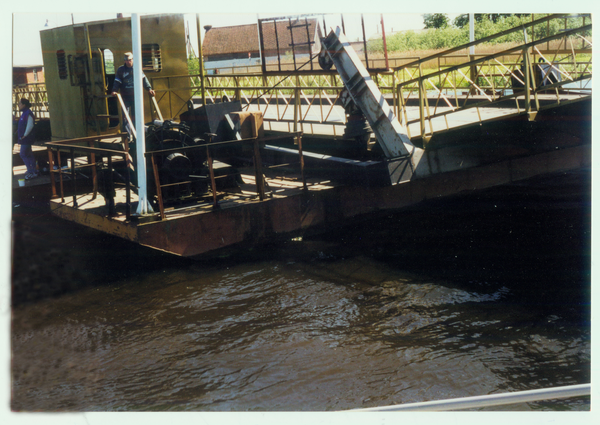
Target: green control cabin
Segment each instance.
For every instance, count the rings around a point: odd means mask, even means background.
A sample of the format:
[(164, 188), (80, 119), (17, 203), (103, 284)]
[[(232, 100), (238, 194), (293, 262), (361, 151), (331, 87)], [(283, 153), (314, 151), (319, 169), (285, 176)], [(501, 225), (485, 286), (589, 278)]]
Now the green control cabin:
[[(53, 140), (67, 139), (120, 132), (118, 99), (106, 96), (111, 89), (117, 68), (123, 64), (123, 54), (132, 50), (131, 18), (116, 19), (78, 24), (40, 31)], [(184, 18), (182, 14), (150, 15), (141, 17), (142, 60), (144, 72), (152, 84), (163, 119), (174, 119), (187, 108), (187, 100), (191, 98), (188, 74)], [(150, 122), (153, 118), (149, 97), (144, 95), (145, 122)]]

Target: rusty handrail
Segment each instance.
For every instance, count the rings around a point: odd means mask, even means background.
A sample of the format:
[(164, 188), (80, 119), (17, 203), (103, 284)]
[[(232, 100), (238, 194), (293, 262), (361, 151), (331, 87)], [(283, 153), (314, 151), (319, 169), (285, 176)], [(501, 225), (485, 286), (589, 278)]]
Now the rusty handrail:
[[(262, 161), (258, 144), (267, 141), (293, 137), (298, 139), (301, 176), (304, 190), (307, 190), (307, 188), (304, 171), (304, 164), (301, 140), (303, 132), (299, 131), (283, 136), (276, 136), (260, 138), (254, 137), (237, 140), (201, 143), (193, 146), (174, 148), (145, 152), (145, 157), (150, 159), (152, 165), (159, 205), (159, 213), (161, 220), (166, 218), (162, 196), (162, 188), (173, 184), (161, 185), (157, 165), (155, 159), (156, 155), (167, 155), (171, 153), (179, 153), (192, 151), (206, 148), (209, 168), (209, 177), (213, 195), (213, 206), (215, 209), (219, 208), (216, 187), (216, 178), (212, 169), (212, 156), (210, 152), (210, 148), (219, 146), (249, 143), (253, 143), (253, 154), (255, 165), (255, 174), (257, 190), (257, 195), (261, 201), (265, 199), (264, 180), (262, 170)], [(179, 182), (174, 184), (182, 184), (188, 182)]]
[[(65, 202), (63, 179), (63, 171), (60, 166), (61, 162), (61, 151), (65, 151), (69, 152), (71, 164), (70, 168), (71, 176), (73, 183), (73, 206), (77, 209), (76, 186), (76, 170), (84, 168), (92, 167), (93, 195), (93, 200), (96, 196), (97, 186), (96, 166), (99, 162), (95, 160), (97, 154), (101, 160), (106, 157), (108, 161), (108, 167), (112, 170), (112, 156), (120, 156), (127, 163), (129, 154), (127, 149), (121, 150), (117, 150), (78, 145), (77, 143), (88, 143), (88, 144), (106, 139), (121, 139), (121, 143), (126, 143), (125, 138), (125, 134), (113, 134), (109, 135), (102, 135), (48, 142), (43, 143), (48, 148), (49, 162), (49, 166), (52, 194), (53, 199), (58, 197), (56, 189), (56, 182), (53, 174), (58, 173), (59, 177), (61, 202)], [(129, 220), (131, 215), (131, 201), (129, 173), (125, 173), (126, 185), (126, 219)], [(75, 162), (75, 153), (87, 153), (88, 164), (76, 166)], [(53, 151), (57, 151), (57, 157), (59, 166), (57, 170), (53, 169)], [(113, 188), (113, 180), (112, 173), (110, 173), (109, 186)], [(115, 212), (109, 209), (109, 217)], [(109, 202), (109, 208), (115, 203)], [(112, 200), (112, 191), (109, 192)]]
[[(411, 79), (396, 83), (394, 98), (399, 97), (398, 106), (404, 113), (406, 126), (420, 122), (420, 136), (424, 144), (433, 136), (434, 130), (432, 121), (436, 118), (446, 118), (446, 130), (450, 129), (446, 117), (453, 113), (473, 108), (477, 109), (479, 122), (483, 121), (478, 108), (513, 99), (519, 114), (528, 114), (530, 119), (534, 119), (540, 108), (538, 94), (542, 92), (555, 91), (557, 98), (556, 104), (568, 101), (560, 98), (559, 88), (574, 82), (591, 80), (592, 75), (590, 63), (578, 57), (574, 50), (562, 49), (560, 55), (560, 66), (555, 62), (560, 53), (554, 51), (554, 58), (547, 59), (537, 47), (555, 40), (569, 37), (590, 30), (593, 25), (589, 24), (568, 30), (498, 52), (477, 57), (471, 56), (471, 61), (437, 70), (427, 74), (421, 72), (421, 64), (426, 60), (418, 61), (419, 72), (414, 72)], [(419, 100), (419, 118), (409, 120), (405, 108), (412, 91), (418, 89)], [(510, 68), (496, 59), (515, 55), (522, 59), (522, 63), (518, 62), (513, 63)], [(437, 100), (433, 112), (430, 109), (427, 91), (437, 91)], [(462, 98), (463, 105), (459, 105), (459, 100), (456, 94), (459, 90), (468, 90), (467, 98)], [(476, 93), (482, 94), (487, 100), (466, 103)], [(450, 107), (449, 111), (436, 112), (440, 101)], [(520, 110), (518, 101), (524, 95), (524, 111)], [(539, 56), (541, 64), (533, 63), (532, 55)], [(455, 92), (454, 98), (448, 96), (448, 90)], [(572, 66), (574, 69), (560, 70), (564, 66)], [(467, 87), (460, 87), (461, 82), (469, 83)], [(542, 77), (538, 76), (540, 70), (546, 70)], [(584, 97), (586, 93), (578, 92), (577, 96)], [(429, 124), (429, 131), (426, 131), (426, 120)], [(408, 92), (408, 98), (403, 96), (404, 91)], [(440, 55), (433, 55), (426, 59), (431, 59)], [(513, 90), (507, 96), (505, 90)], [(565, 58), (571, 58), (569, 62), (564, 62)], [(496, 70), (501, 66), (501, 74)], [(457, 101), (455, 106), (451, 100)], [(437, 133), (444, 130), (436, 129)]]
[[(522, 44), (497, 53), (489, 54), (473, 60), (446, 68), (427, 74), (422, 77), (409, 80), (398, 84), (403, 86), (415, 83), (425, 78), (430, 78), (445, 74), (453, 71), (482, 63), (498, 57), (512, 55), (516, 55), (524, 49), (533, 47), (540, 44), (557, 39), (593, 28), (591, 24), (585, 26), (573, 29), (538, 40)], [(402, 67), (409, 67), (410, 63)], [(437, 56), (432, 56), (429, 58), (434, 58)]]

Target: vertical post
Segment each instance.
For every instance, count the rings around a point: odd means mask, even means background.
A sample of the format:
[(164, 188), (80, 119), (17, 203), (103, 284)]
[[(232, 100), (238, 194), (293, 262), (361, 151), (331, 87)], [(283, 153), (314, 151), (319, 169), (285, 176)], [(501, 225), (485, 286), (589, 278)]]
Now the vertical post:
[[(92, 199), (96, 199), (97, 195), (98, 187), (98, 182), (96, 170), (96, 155), (95, 153), (91, 153), (88, 157), (90, 162), (93, 164), (92, 169), (93, 194)], [(88, 144), (90, 147), (94, 147), (95, 143), (94, 141), (89, 141)]]
[(144, 114), (144, 107), (143, 96), (144, 90), (142, 82), (142, 77), (143, 73), (142, 68), (141, 41), (141, 26), (139, 14), (133, 13), (131, 17), (132, 29), (132, 38), (134, 62), (134, 93), (136, 140), (136, 146), (137, 160), (136, 167), (138, 188), (138, 205), (136, 215), (146, 215), (153, 212), (148, 200), (147, 191), (147, 179), (145, 155), (145, 137)]
[[(469, 41), (474, 43), (474, 26), (475, 24), (474, 13), (469, 13)], [(476, 66), (470, 66), (470, 75), (471, 81), (476, 82)], [(473, 61), (475, 52), (475, 46), (470, 46), (469, 51), (469, 62)], [(471, 87), (470, 91), (471, 95), (476, 93), (476, 89), (473, 87)]]
[(302, 146), (302, 133), (301, 133), (297, 135), (297, 138), (298, 150), (299, 154), (300, 166), (301, 176), (303, 184), (303, 190), (306, 191), (308, 190), (307, 187), (305, 175), (304, 170), (304, 162)]
[(420, 62), (418, 66), (419, 68), (419, 78), (418, 82), (419, 88), (419, 101), (420, 123), (420, 130), (421, 136), (423, 140), (423, 144), (425, 144), (425, 120), (424, 115), (425, 103), (424, 105), (425, 100), (424, 99), (426, 95), (424, 88), (422, 72), (422, 66)]
[(290, 34), (291, 42), (292, 52), (294, 67), (294, 72), (297, 68), (296, 63), (296, 54), (294, 41), (293, 34), (293, 27), (292, 23), (291, 18), (288, 19), (289, 25)]
[(276, 42), (277, 56), (278, 62), (277, 60), (278, 66), (278, 70), (281, 71), (281, 59), (279, 42), (278, 35), (277, 25), (277, 21), (273, 21), (275, 37)]
[(528, 48), (524, 48), (523, 52), (524, 72), (525, 108), (528, 114), (531, 112), (530, 86), (531, 82), (531, 75), (530, 60), (529, 55)]
[(234, 90), (234, 99), (238, 101), (241, 101), (241, 90), (240, 88), (239, 77), (236, 75), (233, 76), (234, 85), (235, 89)]
[(366, 36), (365, 32), (364, 17), (362, 13), (361, 15), (361, 19), (362, 31), (364, 48), (365, 60), (365, 66), (368, 70), (369, 68), (368, 58), (367, 45)]
[[(403, 112), (404, 117), (400, 118), (401, 122), (407, 123), (408, 121), (407, 113), (404, 102), (404, 98), (403, 87), (400, 85), (397, 86), (398, 93), (399, 109), (398, 116), (399, 118)], [(407, 125), (406, 124), (407, 134), (409, 138), (411, 137), (410, 130), (409, 126)]]
[(296, 76), (296, 79), (294, 93), (294, 118), (293, 131), (296, 132), (298, 131), (299, 120), (300, 110), (299, 112), (300, 104), (300, 95), (299, 80), (299, 76)]
[(159, 207), (160, 216), (161, 220), (165, 219), (164, 207), (162, 193), (162, 188), (160, 182), (160, 178), (158, 170), (156, 163), (154, 154), (151, 154), (151, 162), (153, 169), (153, 173), (155, 181), (156, 188)]
[[(309, 58), (311, 67), (311, 70), (313, 70), (312, 51), (312, 45), (310, 37), (309, 24), (307, 19), (305, 16), (305, 21), (307, 37), (307, 41), (308, 45), (307, 44)], [(315, 34), (316, 32), (316, 26), (315, 28)]]
[(48, 146), (47, 149), (49, 161), (48, 160), (49, 166), (51, 185), (51, 189), (52, 193), (51, 198), (54, 199), (57, 197), (56, 188), (53, 165), (54, 165), (53, 160), (53, 155), (52, 150), (50, 146)]
[(396, 76), (396, 72), (398, 71), (393, 71), (391, 75), (392, 81), (391, 79), (392, 86), (391, 91), (392, 89), (393, 104), (392, 109), (394, 113), (400, 122), (401, 124), (402, 122), (402, 118), (399, 114), (400, 110), (398, 106), (399, 101), (398, 97), (397, 88), (398, 86)]
[(169, 109), (169, 113), (172, 118), (174, 116), (172, 107), (173, 107), (172, 95), (171, 84), (171, 79), (169, 78), (167, 78), (167, 87), (168, 93)]
[[(549, 36), (550, 34), (550, 21), (548, 21), (546, 22), (547, 26), (546, 31), (546, 36)], [(549, 41), (547, 41), (546, 44), (546, 49), (549, 50), (550, 50)], [(583, 19), (583, 23), (585, 26), (585, 16)]]
[(71, 172), (73, 196), (73, 207), (76, 208), (78, 207), (77, 203), (76, 192), (77, 192), (76, 187), (76, 178), (75, 163), (74, 148), (70, 148), (71, 168)]
[(201, 90), (202, 105), (206, 105), (205, 81), (204, 69), (203, 58), (203, 52), (201, 36), (201, 31), (199, 14), (197, 12), (196, 17), (197, 32), (199, 51), (199, 69)]
[[(474, 41), (474, 26), (475, 24), (474, 13), (469, 13), (469, 41), (472, 42)], [(474, 46), (470, 46), (470, 55), (474, 55), (475, 53), (475, 46), (473, 45)]]
[(382, 33), (383, 47), (385, 59), (385, 68), (389, 70), (389, 64), (388, 53), (387, 48), (385, 31), (384, 27), (384, 23), (383, 14), (381, 14), (381, 21)]
[(264, 180), (263, 176), (262, 163), (258, 144), (258, 140), (256, 137), (253, 141), (253, 152), (254, 160), (255, 176), (255, 180), (260, 201), (264, 200), (265, 196)]
[(217, 197), (216, 184), (213, 165), (213, 160), (211, 154), (210, 144), (212, 141), (212, 137), (217, 135), (215, 134), (207, 133), (208, 141), (206, 147), (207, 161), (209, 169), (209, 173), (211, 185), (213, 196), (213, 208), (215, 209), (219, 208)]
[(108, 216), (112, 218), (115, 214), (114, 189), (113, 169), (112, 166), (112, 155), (109, 154), (107, 158), (107, 164), (109, 173), (108, 186), (109, 184), (108, 191)]
[(65, 202), (64, 191), (63, 177), (62, 172), (62, 167), (59, 165), (62, 164), (60, 152), (60, 149), (57, 149), (57, 158), (59, 166), (59, 170), (58, 168), (59, 174), (60, 189), (61, 197), (61, 202), (63, 203)]
[[(129, 220), (131, 215), (131, 198), (130, 179), (130, 175), (128, 167), (126, 167), (125, 177), (126, 193), (126, 220)], [(127, 151), (124, 155), (124, 159), (126, 164), (128, 164), (129, 160), (129, 155)]]
[(264, 38), (262, 28), (262, 20), (258, 19), (257, 21), (259, 38), (259, 44), (261, 60), (262, 68), (262, 73), (265, 74), (266, 72), (266, 60), (264, 52)]

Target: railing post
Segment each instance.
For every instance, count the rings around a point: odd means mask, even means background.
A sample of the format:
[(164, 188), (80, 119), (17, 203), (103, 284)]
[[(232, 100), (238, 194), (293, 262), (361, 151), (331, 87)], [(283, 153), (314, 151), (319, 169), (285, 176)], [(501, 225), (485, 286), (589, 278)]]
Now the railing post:
[[(399, 113), (398, 115), (400, 122), (404, 124), (406, 128), (408, 137), (411, 138), (410, 129), (408, 125), (408, 119), (407, 110), (404, 103), (404, 99), (403, 86), (399, 85), (397, 86), (399, 103), (398, 105), (399, 109)], [(400, 119), (402, 112), (404, 116)]]
[(108, 176), (109, 176), (108, 181), (109, 186), (107, 191), (108, 211), (108, 217), (112, 217), (116, 215), (115, 204), (115, 194), (112, 164), (112, 156), (109, 154), (107, 158)]
[[(62, 167), (59, 166), (59, 180), (60, 184), (61, 202), (63, 203), (65, 202), (64, 191), (63, 178), (62, 171)], [(57, 149), (57, 155), (58, 165), (62, 164), (60, 152), (60, 149)]]
[(399, 113), (400, 112), (399, 105), (399, 100), (397, 97), (398, 92), (397, 91), (398, 84), (397, 83), (396, 75), (396, 71), (393, 71), (391, 75), (391, 85), (393, 104), (393, 110), (397, 118), (398, 117), (401, 123), (401, 119)]
[(50, 146), (48, 146), (47, 149), (49, 161), (48, 160), (49, 165), (50, 179), (51, 183), (51, 187), (52, 193), (51, 198), (53, 199), (57, 198), (56, 187), (54, 176), (54, 172), (53, 165), (54, 167), (53, 159), (53, 155), (52, 150)]
[(153, 172), (157, 194), (159, 207), (160, 216), (161, 220), (165, 219), (164, 207), (162, 194), (162, 190), (160, 182), (159, 174), (155, 159), (154, 153), (151, 153), (151, 163), (153, 168)]
[(124, 161), (126, 164), (125, 180), (126, 188), (126, 219), (129, 220), (131, 216), (131, 194), (130, 183), (131, 185), (130, 179), (129, 166), (128, 168), (129, 156), (128, 151), (125, 151), (127, 152), (123, 155)]
[(530, 120), (532, 119), (535, 114), (532, 109), (531, 100), (531, 90), (535, 91), (534, 92), (534, 99), (536, 102), (536, 110), (539, 108), (536, 90), (534, 70), (531, 61), (529, 54), (529, 48), (525, 47), (523, 51), (523, 57), (525, 68), (525, 108)]
[(76, 208), (78, 207), (77, 203), (76, 192), (76, 178), (75, 163), (74, 148), (70, 148), (71, 168), (72, 185), (74, 186), (72, 187), (73, 193), (73, 207)]
[(425, 144), (425, 101), (424, 99), (426, 95), (424, 88), (422, 71), (422, 67), (420, 62), (418, 66), (419, 72), (418, 88), (419, 92), (419, 103), (420, 125), (420, 133), (423, 140), (423, 144)]
[[(97, 195), (98, 185), (96, 169), (96, 158), (95, 153), (91, 153), (88, 157), (88, 163), (92, 163), (93, 164), (92, 169), (92, 174), (93, 192), (92, 199), (96, 199)], [(90, 140), (88, 143), (89, 147), (94, 147), (94, 141)]]
[(294, 122), (293, 131), (296, 132), (298, 131), (299, 118), (300, 98), (299, 77), (300, 76), (296, 76), (296, 79), (294, 91)]
[(255, 179), (257, 188), (257, 192), (261, 201), (265, 198), (264, 176), (263, 175), (262, 162), (259, 147), (258, 140), (256, 137), (253, 142), (253, 151), (255, 174)]
[(206, 133), (207, 139), (208, 137), (208, 142), (206, 146), (207, 160), (211, 185), (213, 196), (213, 208), (218, 210), (219, 206), (217, 196), (215, 177), (214, 173), (213, 164), (213, 160), (211, 154), (210, 143), (212, 142), (212, 138), (217, 135), (213, 133)]
[[(470, 65), (469, 69), (470, 77), (471, 81), (475, 84), (477, 84), (477, 74), (478, 76), (477, 70), (477, 66), (475, 65)], [(471, 85), (470, 89), (470, 93), (471, 95), (475, 95), (477, 93), (477, 89)], [(469, 62), (471, 62), (475, 59), (473, 54), (469, 54), (468, 57)]]
[(196, 14), (197, 27), (197, 31), (199, 50), (199, 70), (200, 78), (201, 92), (202, 102), (203, 106), (206, 105), (205, 81), (204, 72), (203, 54), (201, 36), (201, 30), (199, 14)]
[(239, 84), (239, 80), (237, 76), (232, 77), (234, 78), (235, 90), (234, 99), (241, 102), (241, 90)]
[(299, 153), (300, 166), (301, 176), (303, 184), (303, 189), (305, 192), (308, 190), (304, 171), (304, 162), (302, 146), (302, 133), (299, 133), (297, 136), (298, 151)]

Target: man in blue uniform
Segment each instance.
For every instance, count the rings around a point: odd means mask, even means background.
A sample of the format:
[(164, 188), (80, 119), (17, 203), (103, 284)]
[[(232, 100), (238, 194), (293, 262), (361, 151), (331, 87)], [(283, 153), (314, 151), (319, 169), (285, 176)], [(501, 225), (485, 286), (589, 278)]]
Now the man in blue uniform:
[[(130, 52), (124, 54), (124, 64), (118, 68), (116, 73), (111, 94), (114, 95), (120, 90), (123, 101), (129, 113), (132, 122), (135, 126), (134, 92), (133, 65), (133, 54)], [(147, 78), (144, 74), (142, 77), (143, 85), (150, 95), (155, 97), (155, 93)]]

